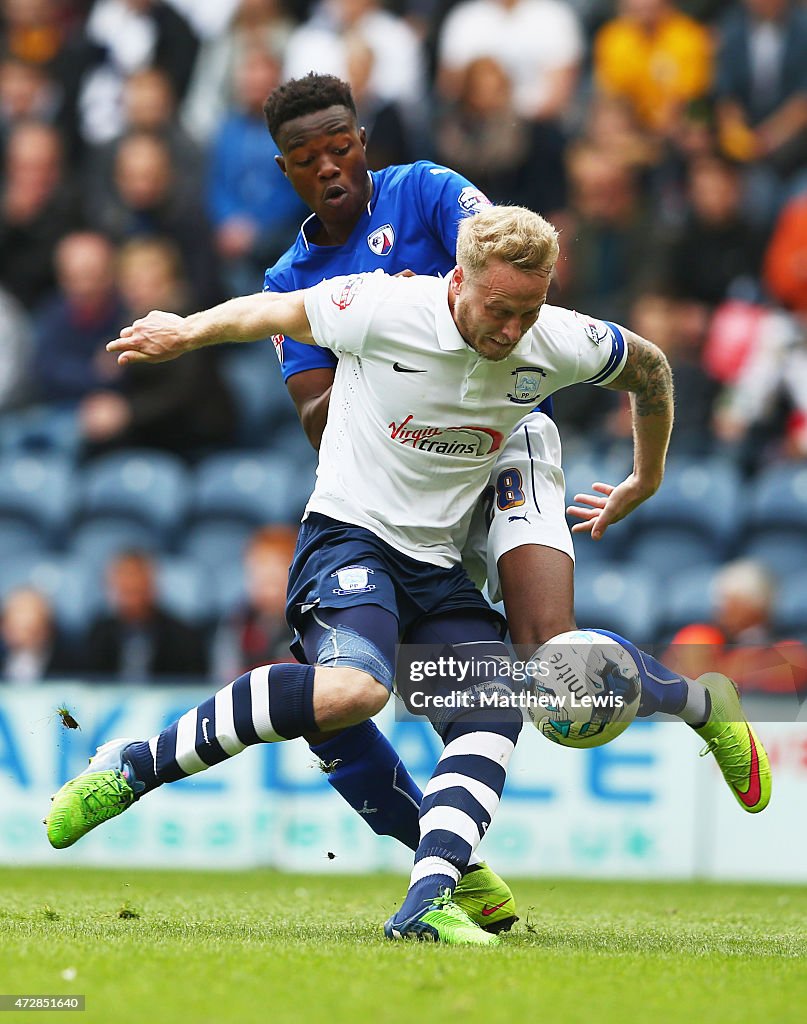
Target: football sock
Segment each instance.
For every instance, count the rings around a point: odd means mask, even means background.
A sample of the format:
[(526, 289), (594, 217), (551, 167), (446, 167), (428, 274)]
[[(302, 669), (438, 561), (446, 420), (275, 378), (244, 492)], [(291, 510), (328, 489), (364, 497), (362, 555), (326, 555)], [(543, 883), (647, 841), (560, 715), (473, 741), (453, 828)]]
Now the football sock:
[(198, 706), (190, 710), (156, 736), (147, 741), (130, 744), (126, 749), (126, 757), (131, 763), (138, 780), (145, 783), (145, 793), (163, 783), (171, 782), (202, 771), (239, 753), (249, 745), (291, 739), (316, 730), (313, 707), (314, 667), (305, 665), (280, 664), (259, 667), (243, 675)]
[(633, 643), (616, 633), (601, 629), (595, 629), (591, 631), (610, 637), (628, 650), (636, 663), (641, 678), (642, 692), (638, 716), (645, 717), (660, 712), (678, 717), (692, 726), (702, 725), (709, 716), (710, 708), (708, 693), (701, 684), (669, 669), (651, 655), (638, 649)]
[[(444, 732), (445, 748), (424, 793), (420, 816), (420, 842), (416, 852), (409, 890), (395, 919), (403, 921), (421, 912), (426, 904), (447, 887), (452, 891), (467, 867), (477, 845), (486, 832), (498, 806), (506, 776), (506, 770), (522, 725), (522, 715), (517, 709), (474, 710), (450, 723)], [(489, 721), (495, 713), (498, 723)]]
[(372, 721), (368, 721), (344, 730), (323, 743), (311, 746), (311, 750), (321, 761), (329, 783), (366, 822), (376, 834), (392, 836), (414, 851), (419, 843), (419, 815), (422, 793), (393, 747)]

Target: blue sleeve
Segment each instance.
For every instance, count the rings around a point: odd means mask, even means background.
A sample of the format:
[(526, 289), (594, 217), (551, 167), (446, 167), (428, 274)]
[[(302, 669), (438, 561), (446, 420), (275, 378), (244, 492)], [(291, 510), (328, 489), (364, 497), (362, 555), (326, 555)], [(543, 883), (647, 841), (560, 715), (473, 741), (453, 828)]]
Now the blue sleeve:
[(426, 161), (416, 163), (418, 171), (418, 187), (415, 191), (421, 221), (434, 236), (441, 240), (451, 260), (455, 257), (458, 228), (461, 219), (491, 205), (490, 200), (475, 185), (462, 175), (448, 168)]
[[(303, 344), (283, 335), (273, 336), (275, 351), (279, 361), (284, 382), (296, 374), (314, 369), (336, 368), (338, 360), (336, 356), (329, 350), (316, 345)], [(266, 270), (263, 291), (291, 292), (300, 287), (281, 272), (271, 268)]]

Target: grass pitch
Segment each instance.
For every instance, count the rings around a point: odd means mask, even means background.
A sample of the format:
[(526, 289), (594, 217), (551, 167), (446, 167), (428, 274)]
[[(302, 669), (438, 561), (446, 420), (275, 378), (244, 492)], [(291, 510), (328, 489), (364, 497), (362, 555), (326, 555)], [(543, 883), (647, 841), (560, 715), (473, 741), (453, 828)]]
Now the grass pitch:
[[(807, 991), (807, 887), (523, 880), (512, 882), (522, 920), (497, 949), (478, 950), (384, 941), (379, 927), (403, 895), (405, 880), (388, 876), (300, 876), (261, 871), (234, 874), (127, 871), (2, 869), (0, 873), (0, 994), (86, 994), (87, 1012), (68, 1019), (116, 1024), (191, 1022), (195, 1024), (320, 1024), (393, 1024), (423, 1020), (456, 1023), (671, 1022), (804, 1022)], [(0, 1015), (0, 1024), (24, 1017), (14, 1011)]]

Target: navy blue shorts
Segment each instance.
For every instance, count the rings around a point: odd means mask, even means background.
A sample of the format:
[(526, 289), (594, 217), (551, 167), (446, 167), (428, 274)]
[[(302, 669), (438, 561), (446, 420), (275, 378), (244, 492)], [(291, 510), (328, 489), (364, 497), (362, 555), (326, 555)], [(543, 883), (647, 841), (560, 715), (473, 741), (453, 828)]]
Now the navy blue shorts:
[(342, 608), (373, 604), (390, 611), (398, 620), (400, 637), (403, 641), (412, 625), (425, 616), (456, 610), (472, 610), (485, 613), (499, 624), (503, 636), (506, 629), (505, 619), (493, 610), (460, 565), (447, 569), (416, 560), (398, 551), (366, 529), (341, 522), (318, 513), (311, 513), (302, 524), (289, 575), (286, 615), (291, 628), (301, 634), (304, 614), (315, 608)]

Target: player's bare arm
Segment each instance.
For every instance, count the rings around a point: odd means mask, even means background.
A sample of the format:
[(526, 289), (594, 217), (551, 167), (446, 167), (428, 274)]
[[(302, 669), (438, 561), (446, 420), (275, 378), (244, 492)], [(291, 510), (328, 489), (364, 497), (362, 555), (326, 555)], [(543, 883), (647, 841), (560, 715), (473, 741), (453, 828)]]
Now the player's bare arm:
[(304, 304), (304, 291), (288, 293), (263, 292), (233, 299), (207, 310), (183, 317), (173, 313), (153, 311), (122, 330), (118, 339), (107, 344), (107, 350), (118, 355), (120, 365), (132, 363), (159, 363), (171, 360), (202, 347), (230, 342), (254, 342), (273, 334), (288, 333), (303, 343), (315, 344)]
[(624, 370), (606, 387), (631, 393), (634, 446), (634, 465), (632, 473), (617, 486), (602, 482), (593, 483), (594, 494), (577, 494), (573, 500), (583, 504), (570, 506), (568, 513), (582, 521), (572, 528), (574, 532), (590, 532), (593, 539), (600, 539), (608, 527), (624, 518), (657, 491), (663, 479), (665, 462), (673, 420), (673, 385), (672, 372), (666, 356), (656, 345), (632, 332), (626, 331), (627, 357)]
[(315, 368), (296, 373), (287, 380), (287, 388), (296, 408), (305, 433), (315, 450), (319, 449), (322, 436), (327, 419), (331, 389), (336, 372), (330, 368)]

